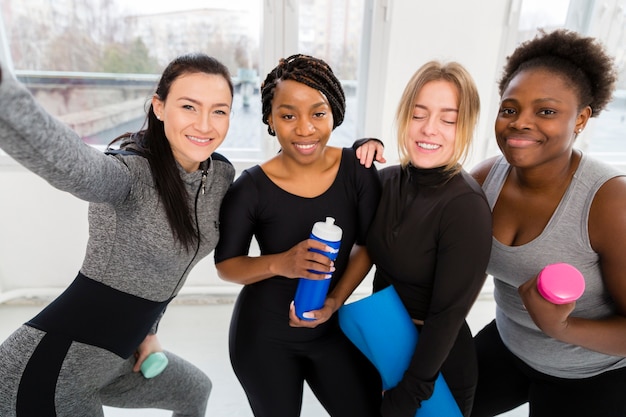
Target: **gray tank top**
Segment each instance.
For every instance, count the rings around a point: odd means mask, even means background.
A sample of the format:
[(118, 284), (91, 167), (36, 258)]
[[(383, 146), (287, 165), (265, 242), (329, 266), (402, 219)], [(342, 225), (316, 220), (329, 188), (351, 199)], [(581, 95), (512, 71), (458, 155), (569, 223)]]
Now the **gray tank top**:
[[(564, 343), (549, 337), (539, 330), (522, 306), (517, 290), (518, 286), (538, 274), (543, 267), (551, 263), (564, 262), (569, 263), (579, 269), (585, 278), (586, 288), (582, 297), (577, 301), (573, 316), (597, 319), (611, 315), (616, 309), (608, 294), (602, 280), (598, 254), (592, 249), (588, 234), (588, 217), (591, 204), (596, 192), (607, 180), (624, 174), (610, 166), (590, 158), (583, 154), (578, 168), (563, 198), (542, 233), (532, 241), (520, 246), (507, 246), (493, 239), (491, 256), (487, 272), (494, 277), (494, 296), (497, 304), (496, 313), (496, 323), (505, 345), (517, 356), (533, 368), (541, 372), (561, 378), (577, 378), (590, 377), (609, 370), (626, 366), (626, 358), (611, 356), (588, 350), (579, 346)], [(496, 162), (484, 182), (483, 187), (492, 210), (511, 167), (501, 156)]]

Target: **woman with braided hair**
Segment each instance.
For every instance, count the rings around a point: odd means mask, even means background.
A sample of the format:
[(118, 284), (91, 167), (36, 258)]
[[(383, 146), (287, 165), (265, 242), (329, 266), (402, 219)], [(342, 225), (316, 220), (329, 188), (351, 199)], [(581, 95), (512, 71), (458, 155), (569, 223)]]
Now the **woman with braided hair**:
[[(380, 187), (377, 170), (360, 165), (353, 150), (327, 146), (332, 130), (343, 122), (346, 98), (339, 82), (325, 61), (306, 55), (295, 55), (282, 60), (267, 76), (262, 86), (262, 116), (270, 134), (277, 137), (282, 150), (268, 161), (244, 171), (229, 190), (223, 202), (220, 217), (221, 236), (215, 254), (216, 267), (221, 278), (244, 285), (235, 306), (230, 329), (230, 354), (232, 366), (246, 393), (255, 417), (295, 417), (300, 415), (303, 387), (305, 381), (331, 416), (379, 416), (382, 384), (376, 370), (341, 332), (335, 313), (368, 272), (371, 263), (363, 243), (379, 199)], [(292, 305), (299, 277), (318, 279), (332, 273), (329, 293), (322, 309), (305, 313), (310, 320), (300, 320), (295, 314)], [(332, 216), (343, 230), (342, 244), (335, 262), (309, 249), (325, 250), (325, 245), (308, 238), (313, 223)], [(252, 236), (258, 241), (261, 256), (248, 256)]]

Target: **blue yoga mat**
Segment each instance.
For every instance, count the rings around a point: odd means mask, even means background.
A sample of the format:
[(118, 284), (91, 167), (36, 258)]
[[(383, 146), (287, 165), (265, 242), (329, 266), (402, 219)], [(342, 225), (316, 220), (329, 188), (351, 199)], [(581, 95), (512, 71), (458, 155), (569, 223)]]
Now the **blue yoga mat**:
[[(343, 306), (338, 310), (340, 327), (346, 335), (363, 353), (374, 365), (381, 375), (384, 390), (392, 388), (401, 380), (412, 359), (418, 339), (418, 331), (392, 285), (384, 289), (358, 301)], [(421, 402), (421, 407), (417, 410), (416, 417), (463, 417), (442, 375), (440, 373), (435, 383), (433, 395), (427, 400)]]

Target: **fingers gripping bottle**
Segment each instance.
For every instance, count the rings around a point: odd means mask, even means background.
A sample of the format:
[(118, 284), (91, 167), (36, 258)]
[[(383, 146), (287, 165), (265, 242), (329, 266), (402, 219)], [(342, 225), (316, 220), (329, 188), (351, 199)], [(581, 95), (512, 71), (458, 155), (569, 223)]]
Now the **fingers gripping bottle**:
[[(303, 314), (308, 311), (317, 310), (324, 306), (324, 302), (329, 288), (331, 277), (320, 280), (316, 280), (304, 278), (300, 278), (296, 292), (294, 302), (296, 314), (301, 320), (313, 320), (310, 318), (306, 318)], [(316, 222), (313, 227), (310, 238), (324, 243), (332, 249), (328, 253), (314, 249), (309, 250), (324, 254), (334, 262), (339, 251), (342, 235), (342, 229), (334, 224), (335, 219), (331, 217), (326, 217), (326, 222)]]

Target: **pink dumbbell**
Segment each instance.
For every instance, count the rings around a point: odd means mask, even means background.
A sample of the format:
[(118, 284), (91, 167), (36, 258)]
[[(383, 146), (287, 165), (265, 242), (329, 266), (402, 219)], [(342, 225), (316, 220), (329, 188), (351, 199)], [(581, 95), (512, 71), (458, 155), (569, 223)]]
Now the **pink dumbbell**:
[(547, 300), (555, 304), (566, 304), (577, 300), (583, 293), (585, 289), (585, 283), (584, 278), (578, 269), (571, 265), (566, 263), (555, 263), (547, 266), (538, 274), (537, 287), (540, 294)]

